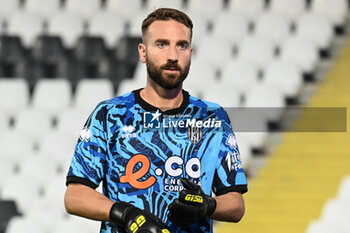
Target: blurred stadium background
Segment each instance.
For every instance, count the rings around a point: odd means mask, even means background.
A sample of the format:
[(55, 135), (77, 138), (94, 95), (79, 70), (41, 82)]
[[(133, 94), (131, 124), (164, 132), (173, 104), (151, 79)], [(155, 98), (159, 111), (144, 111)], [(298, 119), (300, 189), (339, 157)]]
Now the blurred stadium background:
[[(255, 126), (249, 130), (236, 130), (244, 166), (249, 177), (249, 192), (245, 195), (246, 215), (239, 224), (215, 223), (215, 233), (238, 233), (350, 233), (350, 149), (348, 145), (350, 138), (346, 126), (346, 110), (350, 103), (350, 74), (349, 3), (345, 0), (102, 0), (0, 0), (0, 229), (0, 233), (63, 233), (97, 233), (100, 223), (66, 215), (64, 210), (63, 199), (65, 188), (65, 177), (79, 132), (86, 118), (98, 102), (143, 86), (145, 82), (145, 67), (138, 60), (137, 45), (140, 41), (140, 26), (143, 18), (153, 9), (159, 7), (172, 7), (186, 11), (194, 21), (194, 54), (190, 74), (184, 86), (192, 95), (220, 103), (228, 109), (234, 129), (239, 129), (243, 119)], [(344, 122), (326, 115), (308, 118), (301, 108), (336, 108), (344, 108)], [(245, 111), (254, 107), (263, 108), (265, 113), (254, 119), (245, 117)], [(338, 122), (341, 128), (326, 127)], [(312, 130), (303, 131), (312, 124)], [(300, 111), (287, 111), (300, 108)]]

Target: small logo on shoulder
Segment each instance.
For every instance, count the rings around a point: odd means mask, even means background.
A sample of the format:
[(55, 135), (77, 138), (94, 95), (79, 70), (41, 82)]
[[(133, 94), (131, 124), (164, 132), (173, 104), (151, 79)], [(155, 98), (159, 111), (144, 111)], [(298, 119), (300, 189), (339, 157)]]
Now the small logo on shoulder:
[(89, 127), (85, 127), (81, 130), (79, 138), (80, 141), (84, 140), (88, 142), (90, 141), (91, 134), (90, 129)]

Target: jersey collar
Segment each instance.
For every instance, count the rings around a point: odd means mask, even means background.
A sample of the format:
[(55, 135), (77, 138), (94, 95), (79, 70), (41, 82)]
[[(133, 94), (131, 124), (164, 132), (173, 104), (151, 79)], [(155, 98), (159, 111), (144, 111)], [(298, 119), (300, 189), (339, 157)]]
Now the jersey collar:
[(189, 94), (187, 91), (183, 90), (182, 89), (183, 96), (183, 100), (181, 105), (177, 108), (167, 110), (163, 112), (158, 108), (150, 104), (140, 97), (140, 91), (144, 88), (139, 88), (141, 89), (134, 90), (133, 93), (135, 98), (135, 102), (139, 104), (141, 107), (147, 111), (157, 111), (157, 110), (167, 115), (174, 115), (180, 113), (181, 113), (186, 109), (189, 104)]

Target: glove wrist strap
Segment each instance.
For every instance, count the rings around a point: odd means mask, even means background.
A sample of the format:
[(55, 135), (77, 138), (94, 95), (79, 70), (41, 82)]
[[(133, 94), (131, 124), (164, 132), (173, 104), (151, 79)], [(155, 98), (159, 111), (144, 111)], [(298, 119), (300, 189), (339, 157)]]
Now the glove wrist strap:
[(124, 202), (118, 202), (114, 203), (110, 210), (109, 215), (110, 220), (118, 224), (125, 224), (125, 214), (129, 211), (127, 210), (133, 206), (128, 203)]
[(208, 206), (204, 214), (204, 215), (208, 217), (215, 211), (217, 204), (216, 200), (214, 198), (210, 198), (208, 202)]

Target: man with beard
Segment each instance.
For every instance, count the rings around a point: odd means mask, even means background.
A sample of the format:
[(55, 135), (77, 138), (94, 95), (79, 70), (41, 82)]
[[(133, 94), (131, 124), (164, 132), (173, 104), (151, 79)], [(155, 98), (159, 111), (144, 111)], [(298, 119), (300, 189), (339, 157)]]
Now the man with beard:
[[(101, 232), (163, 232), (212, 232), (213, 219), (222, 221), (237, 222), (243, 217), (245, 208), (242, 194), (247, 191), (247, 183), (241, 164), (238, 147), (227, 115), (223, 108), (218, 105), (190, 96), (188, 92), (182, 90), (182, 84), (188, 74), (192, 55), (191, 41), (192, 37), (192, 20), (185, 14), (175, 9), (161, 8), (149, 14), (142, 24), (143, 41), (138, 47), (140, 58), (147, 67), (147, 81), (145, 87), (112, 99), (101, 102), (92, 113), (85, 124), (77, 144), (67, 177), (67, 190), (65, 196), (65, 205), (68, 213), (88, 218), (102, 221)], [(94, 191), (102, 181), (103, 194)]]

